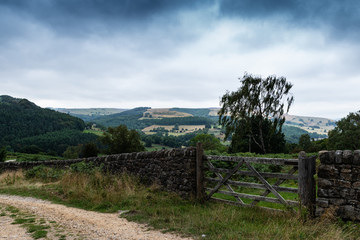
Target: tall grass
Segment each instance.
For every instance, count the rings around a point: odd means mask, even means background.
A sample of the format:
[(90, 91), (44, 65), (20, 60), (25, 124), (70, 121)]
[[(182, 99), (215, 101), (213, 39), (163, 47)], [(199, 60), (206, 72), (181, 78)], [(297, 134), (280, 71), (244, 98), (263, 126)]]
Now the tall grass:
[(84, 207), (107, 212), (111, 212), (121, 208), (126, 207), (128, 200), (134, 198), (146, 189), (140, 185), (135, 177), (130, 177), (129, 175), (125, 174), (118, 176), (103, 173), (99, 171), (90, 174), (86, 173), (70, 172), (65, 173), (58, 183), (58, 186), (63, 197), (70, 202), (81, 202)]
[(164, 231), (173, 231), (185, 235), (189, 235), (197, 239), (289, 239), (332, 239), (336, 240), (345, 239), (360, 239), (360, 230), (358, 224), (339, 222), (336, 218), (328, 217), (313, 220), (307, 219), (305, 222), (301, 215), (288, 212), (276, 212), (255, 208), (243, 208), (211, 202), (201, 203), (190, 200), (184, 200), (175, 194), (162, 191), (157, 185), (146, 186), (142, 185), (137, 178), (126, 174), (120, 175), (105, 174), (98, 168), (91, 170), (79, 165), (63, 172), (56, 181), (47, 181), (41, 178), (30, 178), (20, 172), (12, 173), (8, 172), (0, 175), (0, 193), (19, 194), (49, 199), (69, 205), (104, 212), (114, 212), (120, 210), (130, 210), (127, 214), (120, 215), (130, 220), (148, 224), (154, 228)]

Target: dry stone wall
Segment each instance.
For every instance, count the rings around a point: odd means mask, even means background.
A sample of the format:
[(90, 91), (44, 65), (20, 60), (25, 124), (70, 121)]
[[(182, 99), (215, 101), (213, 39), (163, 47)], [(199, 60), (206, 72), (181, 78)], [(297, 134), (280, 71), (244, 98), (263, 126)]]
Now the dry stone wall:
[(337, 150), (339, 151), (323, 151), (319, 152), (320, 164), (318, 168), (318, 188), (317, 195), (318, 193), (317, 206), (317, 214), (320, 215), (329, 211), (334, 213), (338, 217), (350, 220), (360, 220), (360, 150), (354, 151), (347, 150), (343, 151)]
[(92, 162), (97, 166), (101, 165), (107, 170), (113, 173), (121, 173), (125, 172), (139, 177), (141, 181), (147, 184), (155, 183), (159, 185), (165, 190), (177, 193), (184, 197), (188, 198), (196, 194), (196, 148), (187, 148), (183, 149), (177, 149), (148, 152), (128, 153), (81, 159), (48, 161), (26, 162), (12, 162), (0, 163), (0, 171), (8, 170), (29, 169), (36, 166), (43, 165), (50, 167), (64, 168), (68, 167), (72, 164), (84, 161), (87, 162)]

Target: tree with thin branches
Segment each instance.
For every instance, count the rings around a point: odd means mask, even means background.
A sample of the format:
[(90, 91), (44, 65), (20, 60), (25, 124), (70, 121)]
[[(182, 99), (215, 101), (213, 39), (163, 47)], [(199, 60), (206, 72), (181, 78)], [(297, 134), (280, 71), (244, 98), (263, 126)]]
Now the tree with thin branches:
[[(225, 129), (226, 138), (231, 134), (235, 132), (241, 132), (241, 134), (247, 136), (250, 150), (252, 144), (254, 144), (260, 149), (262, 153), (266, 153), (271, 152), (271, 137), (281, 132), (285, 119), (285, 115), (289, 110), (294, 100), (294, 98), (290, 91), (293, 85), (287, 81), (285, 77), (278, 77), (274, 75), (268, 77), (264, 79), (260, 76), (257, 76), (246, 73), (240, 80), (241, 86), (237, 91), (231, 92), (227, 91), (222, 97), (220, 102), (221, 108), (218, 113), (219, 115), (219, 122)], [(264, 132), (264, 124), (271, 119), (271, 123), (268, 129)]]

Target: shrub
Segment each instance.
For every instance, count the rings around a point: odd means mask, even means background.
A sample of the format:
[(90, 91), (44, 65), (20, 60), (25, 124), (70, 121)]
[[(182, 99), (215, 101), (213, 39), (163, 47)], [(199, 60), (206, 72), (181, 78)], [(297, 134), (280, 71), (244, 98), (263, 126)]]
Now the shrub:
[(102, 168), (100, 167), (96, 167), (93, 162), (86, 162), (82, 161), (84, 162), (75, 163), (71, 165), (70, 166), (70, 171), (74, 173), (78, 173), (93, 174), (96, 170)]
[(25, 172), (25, 178), (28, 179), (40, 180), (44, 182), (52, 182), (57, 181), (62, 177), (64, 172), (63, 170), (47, 167), (43, 165), (39, 165), (30, 169)]

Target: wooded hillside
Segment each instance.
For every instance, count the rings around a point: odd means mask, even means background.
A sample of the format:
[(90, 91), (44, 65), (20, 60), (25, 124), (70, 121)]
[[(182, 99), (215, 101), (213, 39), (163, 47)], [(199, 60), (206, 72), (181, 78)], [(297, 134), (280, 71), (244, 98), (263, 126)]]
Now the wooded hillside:
[[(21, 151), (28, 149), (31, 152), (38, 152), (42, 151), (45, 152), (52, 151), (61, 154), (60, 150), (56, 148), (62, 144), (61, 151), (70, 144), (66, 142), (59, 141), (59, 139), (67, 139), (64, 135), (74, 135), (74, 131), (80, 136), (85, 127), (84, 121), (73, 116), (48, 109), (44, 109), (25, 99), (20, 99), (2, 95), (0, 98), (0, 146), (7, 146), (14, 150)], [(94, 140), (93, 134), (80, 137), (73, 144), (77, 144), (85, 138), (89, 140)], [(42, 136), (43, 141), (39, 142), (39, 136)], [(50, 136), (49, 133), (54, 133), (48, 138), (45, 136)], [(49, 148), (49, 145), (54, 147)]]

